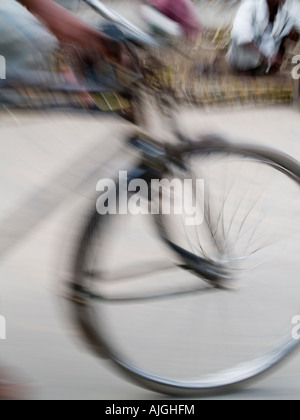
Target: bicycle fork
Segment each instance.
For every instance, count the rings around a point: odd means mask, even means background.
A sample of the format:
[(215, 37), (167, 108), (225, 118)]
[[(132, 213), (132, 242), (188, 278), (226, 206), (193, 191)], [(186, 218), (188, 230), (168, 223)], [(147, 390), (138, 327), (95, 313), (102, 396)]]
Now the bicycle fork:
[[(146, 181), (148, 185), (148, 197), (142, 197), (151, 201), (153, 198), (150, 184), (155, 179), (161, 181), (162, 177), (168, 170), (168, 162), (174, 163), (181, 169), (186, 170), (186, 163), (178, 156), (174, 157), (170, 156), (158, 146), (150, 143), (141, 137), (136, 136), (129, 139), (128, 143), (142, 152), (142, 162), (128, 174), (127, 183), (127, 188), (132, 180), (140, 179)], [(222, 265), (210, 260), (201, 257), (179, 246), (169, 239), (167, 234), (160, 224), (156, 223), (158, 233), (160, 237), (180, 258), (184, 262), (178, 266), (185, 270), (193, 272), (196, 275), (217, 288), (227, 288), (230, 277), (229, 272)]]

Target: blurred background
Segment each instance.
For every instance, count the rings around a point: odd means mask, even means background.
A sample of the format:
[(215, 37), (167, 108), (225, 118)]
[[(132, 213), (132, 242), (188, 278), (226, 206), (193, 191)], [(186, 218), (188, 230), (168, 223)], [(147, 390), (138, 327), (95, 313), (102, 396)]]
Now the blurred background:
[[(164, 58), (166, 66), (169, 67), (166, 74), (158, 76), (173, 89), (179, 103), (190, 103), (200, 107), (207, 106), (259, 103), (290, 103), (293, 95), (293, 81), (290, 76), (293, 66), (291, 59), (300, 52), (299, 43), (290, 42), (280, 73), (273, 77), (248, 79), (245, 83), (244, 78), (234, 76), (225, 59), (229, 44), (232, 26), (240, 1), (216, 1), (200, 0), (194, 2), (203, 30), (193, 42), (187, 44), (185, 39), (178, 49), (185, 52), (186, 56), (164, 49), (159, 58)], [(2, 36), (0, 47), (2, 55), (6, 57), (8, 79), (23, 78), (36, 82), (41, 77), (41, 82), (54, 84), (54, 73), (56, 76), (54, 85), (58, 88), (67, 82), (59, 78), (68, 60), (68, 55), (65, 50), (61, 50), (54, 37), (40, 28), (41, 24), (14, 1), (3, 0), (1, 8), (3, 34), (8, 33), (9, 28), (14, 27), (13, 35)], [(1, 104), (7, 106), (12, 103), (16, 106), (29, 108), (70, 107), (82, 108), (82, 100), (66, 91), (43, 92), (42, 98), (38, 89), (22, 88), (9, 94), (1, 89)], [(143, 29), (148, 29), (141, 15), (138, 0), (114, 0), (105, 2), (111, 8)], [(103, 26), (103, 19), (81, 0), (71, 1), (66, 0), (58, 2), (87, 22), (97, 27)], [(99, 97), (95, 100), (98, 107), (105, 111), (120, 107), (110, 98), (108, 107), (106, 101)], [(15, 27), (14, 12), (21, 16), (27, 31), (25, 39), (21, 34), (22, 29)], [(51, 70), (52, 76), (50, 82), (46, 75), (41, 73)], [(30, 74), (30, 70), (35, 70), (35, 78)]]
[[(126, 95), (112, 91), (110, 73), (105, 69), (105, 85), (100, 92), (95, 92), (95, 79), (84, 76), (84, 92), (89, 91), (93, 106), (87, 103), (78, 89), (74, 89), (60, 76), (66, 64), (66, 53), (59, 48), (54, 37), (48, 33), (36, 43), (35, 32), (40, 30), (38, 23), (14, 1), (2, 0), (0, 7), (0, 32), (6, 35), (14, 22), (10, 20), (17, 7), (22, 16), (28, 37), (20, 43), (20, 35), (14, 28), (13, 37), (0, 36), (0, 54), (7, 59), (7, 80), (0, 82), (0, 191), (2, 198), (0, 206), (0, 264), (1, 281), (0, 314), (6, 318), (7, 340), (0, 340), (0, 363), (10, 372), (13, 381), (21, 380), (28, 384), (29, 397), (35, 399), (153, 399), (162, 397), (132, 385), (115, 374), (104, 361), (95, 359), (81, 343), (78, 329), (73, 323), (64, 299), (64, 284), (69, 279), (71, 262), (86, 215), (95, 204), (95, 192), (98, 179), (112, 177), (121, 169), (125, 169), (137, 160), (137, 155), (124, 144), (124, 139), (134, 131), (133, 125), (119, 116), (127, 116), (131, 105)], [(199, 0), (194, 2), (203, 30), (193, 43), (178, 41), (177, 48), (184, 54), (162, 48), (157, 54), (166, 66), (157, 68), (151, 59), (141, 56), (145, 66), (151, 69), (150, 85), (159, 79), (163, 86), (173, 93), (177, 103), (180, 129), (186, 135), (196, 139), (200, 134), (214, 132), (238, 142), (242, 141), (275, 148), (300, 160), (298, 85), (291, 77), (292, 57), (300, 53), (299, 43), (291, 43), (279, 74), (267, 77), (241, 78), (230, 71), (225, 59), (229, 44), (233, 20), (240, 2), (236, 0)], [(222, 398), (231, 399), (258, 399), (299, 398), (300, 384), (299, 376), (300, 360), (299, 354), (276, 373), (250, 388)], [(162, 258), (165, 254), (157, 246), (156, 237), (148, 221), (139, 220), (131, 231), (124, 229), (122, 242), (130, 255), (138, 255), (141, 262), (143, 253)], [(137, 0), (112, 0), (104, 2), (145, 30), (145, 22), (141, 19)], [(57, 2), (93, 26), (101, 26), (104, 21), (80, 0), (62, 0)], [(159, 122), (156, 109), (149, 109), (153, 130), (161, 140), (165, 140), (165, 133)], [(261, 313), (253, 309), (251, 320), (254, 326), (262, 322)], [(145, 342), (142, 351), (149, 352), (149, 343)], [(141, 336), (147, 335), (140, 325)], [(280, 296), (280, 288), (273, 293)], [(220, 312), (211, 314), (220, 318)], [(293, 289), (296, 298), (298, 290)]]

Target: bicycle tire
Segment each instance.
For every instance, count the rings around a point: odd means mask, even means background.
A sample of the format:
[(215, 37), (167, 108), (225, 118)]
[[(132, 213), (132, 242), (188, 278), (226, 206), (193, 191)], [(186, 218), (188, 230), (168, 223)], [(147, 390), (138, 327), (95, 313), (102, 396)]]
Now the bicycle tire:
[[(283, 360), (298, 348), (299, 342), (289, 335), (282, 341), (268, 352), (257, 358), (211, 375), (204, 375), (202, 379), (192, 380), (179, 380), (157, 374), (153, 374), (149, 371), (139, 367), (120, 354), (107, 338), (105, 330), (105, 318), (97, 318), (93, 305), (93, 294), (90, 281), (85, 278), (86, 262), (93, 246), (93, 239), (96, 233), (101, 235), (101, 230), (109, 225), (108, 216), (101, 216), (94, 210), (81, 237), (76, 255), (73, 272), (73, 280), (70, 286), (70, 290), (73, 312), (77, 323), (81, 325), (83, 334), (97, 356), (108, 358), (112, 363), (126, 378), (143, 387), (157, 392), (175, 396), (181, 396), (196, 397), (214, 394), (230, 392), (256, 379), (274, 368)], [(200, 142), (184, 146), (177, 155), (187, 160), (195, 156), (201, 156), (205, 158), (220, 154), (237, 156), (271, 169), (288, 181), (292, 181), (293, 186), (298, 190), (300, 182), (300, 168), (299, 163), (289, 157), (272, 150), (246, 145), (220, 144), (206, 145)], [(180, 247), (170, 238), (165, 216), (159, 215), (155, 217), (161, 238), (180, 258), (183, 263), (190, 264), (190, 260), (182, 247)], [(146, 171), (142, 177), (149, 180), (154, 175)]]

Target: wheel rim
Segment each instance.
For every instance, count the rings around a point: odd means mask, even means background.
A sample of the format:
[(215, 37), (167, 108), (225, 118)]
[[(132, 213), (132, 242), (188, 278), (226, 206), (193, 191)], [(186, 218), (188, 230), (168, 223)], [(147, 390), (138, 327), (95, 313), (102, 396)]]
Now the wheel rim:
[[(247, 287), (234, 286), (233, 290), (219, 289), (196, 278), (193, 274), (176, 268), (168, 272), (168, 266), (162, 267), (165, 271), (157, 276), (145, 276), (145, 281), (133, 280), (131, 271), (129, 282), (121, 284), (117, 281), (108, 293), (98, 289), (98, 280), (102, 281), (109, 278), (103, 271), (103, 254), (95, 244), (99, 240), (109, 248), (105, 233), (108, 223), (99, 223), (99, 238), (94, 231), (89, 254), (94, 256), (89, 261), (85, 258), (85, 266), (101, 254), (100, 277), (82, 276), (83, 283), (94, 296), (94, 314), (91, 321), (100, 335), (99, 340), (106, 351), (122, 370), (137, 378), (143, 377), (149, 387), (159, 383), (163, 390), (168, 387), (175, 392), (220, 388), (246, 380), (271, 367), (297, 346), (298, 342), (292, 337), (293, 319), (299, 310), (297, 302), (298, 278), (295, 265), (296, 246), (298, 235), (297, 227), (299, 204), (295, 199), (289, 201), (289, 207), (283, 215), (279, 204), (271, 222), (268, 218), (272, 233), (279, 218), (289, 238), (294, 237), (285, 248), (285, 261), (280, 247), (278, 255), (274, 263), (274, 248), (271, 249), (272, 259), (264, 258), (270, 254), (269, 248), (264, 255), (263, 264), (257, 264), (259, 251), (223, 256), (220, 260), (220, 253), (210, 255), (213, 260), (231, 265), (230, 273), (244, 271), (243, 281)], [(217, 196), (221, 203), (221, 197), (227, 197), (227, 206), (234, 189), (243, 192), (246, 197), (254, 194), (237, 186), (242, 182), (241, 175), (233, 189), (231, 181), (237, 174), (248, 173), (248, 186), (257, 184), (257, 188), (264, 191), (265, 207), (260, 203), (260, 210), (274, 208), (276, 188), (281, 187), (280, 204), (284, 203), (284, 196), (297, 197), (299, 185), (278, 168), (263, 164), (252, 158), (226, 152), (210, 156), (201, 156), (192, 162), (190, 175), (195, 177), (201, 159), (201, 172), (205, 174), (211, 190), (216, 175), (223, 181), (222, 194)], [(143, 217), (133, 217), (131, 224), (125, 228), (123, 240), (118, 226), (119, 254), (115, 253), (114, 260), (119, 264), (123, 252), (123, 263), (128, 261), (129, 249), (128, 236), (133, 240), (133, 257), (141, 257), (145, 242), (150, 250), (156, 249), (140, 234), (145, 232)], [(238, 217), (239, 210), (230, 212), (235, 218), (230, 218), (224, 205), (224, 220), (219, 220), (218, 224), (226, 239), (234, 232), (246, 236), (249, 230), (248, 243), (253, 244), (263, 236), (260, 231), (251, 237), (248, 221)], [(160, 228), (164, 235), (176, 242), (176, 234), (172, 238), (171, 223), (160, 218)], [(253, 214), (252, 205), (262, 201), (255, 189), (256, 197), (248, 209), (238, 206), (246, 214)], [(155, 288), (154, 299), (146, 299), (154, 290), (144, 289), (150, 282), (152, 286), (158, 281), (160, 286)], [(162, 260), (171, 255), (159, 248), (153, 254), (160, 254)], [(241, 251), (241, 236), (234, 241), (235, 250)], [(227, 177), (220, 178), (220, 156), (223, 160), (223, 170)], [(165, 300), (163, 297), (171, 284), (172, 291)], [(247, 262), (246, 268), (240, 269), (241, 261)], [(264, 179), (263, 183), (256, 183), (255, 179)], [(175, 217), (173, 224), (179, 232)], [(218, 160), (218, 171), (213, 169)], [(277, 228), (275, 236), (283, 231)], [(263, 286), (261, 278), (268, 279)], [(233, 250), (227, 243), (226, 250)], [(242, 166), (237, 163), (242, 158)], [(150, 266), (152, 260), (146, 258)], [(138, 291), (141, 287), (144, 295)], [(217, 213), (215, 225), (219, 218)], [(199, 240), (199, 231), (196, 236)]]

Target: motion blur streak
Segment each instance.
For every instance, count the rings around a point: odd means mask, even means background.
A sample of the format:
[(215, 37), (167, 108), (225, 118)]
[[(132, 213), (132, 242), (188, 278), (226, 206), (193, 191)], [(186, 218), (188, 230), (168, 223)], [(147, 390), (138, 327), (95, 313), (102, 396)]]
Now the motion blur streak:
[[(12, 366), (31, 385), (32, 397), (36, 399), (153, 399), (159, 396), (122, 380), (110, 370), (110, 366), (77, 346), (81, 332), (65, 307), (66, 287), (74, 276), (75, 259), (83, 229), (92, 212), (96, 212), (97, 184), (103, 178), (116, 179), (120, 171), (129, 171), (140, 159), (140, 154), (125, 142), (136, 130), (132, 122), (146, 124), (159, 143), (174, 141), (174, 132), (170, 133), (168, 97), (174, 102), (175, 114), (171, 128), (187, 138), (198, 139), (200, 135), (214, 133), (237, 143), (271, 147), (300, 160), (299, 134), (300, 130), (299, 107), (289, 56), (299, 54), (299, 42), (288, 51), (279, 76), (245, 78), (232, 73), (226, 64), (225, 56), (230, 40), (231, 25), (240, 1), (194, 1), (203, 30), (192, 45), (184, 40), (174, 41), (173, 48), (163, 48), (149, 58), (144, 50), (139, 53), (146, 80), (143, 90), (147, 112), (143, 115), (141, 102), (132, 100), (127, 88), (140, 79), (141, 74), (131, 67), (112, 73), (112, 67), (101, 62), (91, 63), (90, 58), (66, 46), (58, 53), (56, 40), (48, 33), (35, 48), (30, 33), (40, 30), (40, 23), (23, 9), (22, 15), (28, 35), (24, 43), (19, 42), (19, 31), (10, 30), (18, 3), (8, 0), (1, 0), (0, 12), (0, 72), (0, 140), (0, 263), (1, 285), (0, 308), (0, 400), (2, 383), (2, 364)], [(101, 320), (107, 321), (113, 343), (124, 350), (124, 355), (161, 372), (181, 374), (186, 368), (190, 378), (212, 366), (216, 369), (234, 358), (244, 360), (246, 349), (254, 350), (282, 329), (282, 313), (286, 318), (289, 336), (300, 331), (297, 325), (299, 286), (299, 242), (276, 248), (280, 251), (289, 251), (283, 264), (277, 261), (278, 254), (270, 256), (267, 242), (264, 262), (270, 263), (267, 271), (264, 264), (259, 265), (257, 242), (262, 243), (264, 238), (252, 234), (246, 223), (254, 220), (258, 227), (270, 227), (272, 240), (278, 233), (283, 235), (285, 227), (299, 229), (299, 213), (292, 212), (299, 207), (293, 182), (280, 170), (273, 179), (271, 165), (254, 165), (251, 158), (241, 162), (225, 154), (223, 166), (212, 156), (207, 156), (197, 168), (205, 181), (217, 182), (215, 201), (221, 205), (215, 215), (212, 208), (205, 208), (206, 215), (215, 216), (225, 243), (230, 231), (234, 252), (230, 261), (238, 267), (234, 274), (247, 271), (248, 279), (238, 291), (215, 287), (187, 269), (158, 237), (151, 215), (115, 218), (116, 224), (110, 232), (108, 224), (103, 227), (105, 241), (97, 243), (98, 235), (92, 240), (94, 253), (86, 253), (94, 266), (85, 272), (90, 284), (108, 298), (95, 302), (95, 312), (102, 304)], [(300, 388), (299, 376), (300, 358), (299, 353), (292, 362), (257, 386), (222, 398), (244, 399), (271, 398), (299, 398)], [(175, 295), (194, 283), (201, 285), (203, 293), (168, 301), (147, 299), (149, 290), (171, 288)], [(113, 0), (108, 4), (145, 30), (145, 24), (138, 15), (135, 0)], [(98, 27), (104, 21), (80, 1), (72, 11)], [(177, 218), (169, 232), (179, 241), (186, 238), (186, 227)], [(179, 166), (175, 155), (172, 164), (182, 178), (187, 172), (193, 177), (196, 167)], [(200, 242), (206, 233), (205, 226), (190, 246), (195, 253), (205, 253)], [(21, 68), (20, 62), (30, 67), (6, 81), (3, 76)], [(50, 60), (39, 60), (41, 54), (49, 49), (54, 53)], [(201, 346), (209, 360), (200, 357), (196, 345)], [(239, 271), (241, 260), (250, 260), (249, 266)], [(85, 74), (76, 72), (78, 64), (85, 65)], [(117, 82), (118, 92), (112, 92), (109, 83)], [(235, 221), (246, 207), (247, 218)], [(162, 406), (161, 414), (170, 413), (170, 405)], [(231, 209), (221, 203), (224, 197), (231, 203)], [(139, 293), (146, 297), (140, 303), (137, 298)], [(241, 242), (249, 253), (241, 253)], [(165, 169), (163, 158), (157, 167)], [(108, 27), (116, 36), (121, 34), (113, 28)], [(57, 2), (69, 6), (69, 1)], [(255, 277), (259, 269), (262, 278)], [(285, 225), (276, 222), (284, 219)]]

